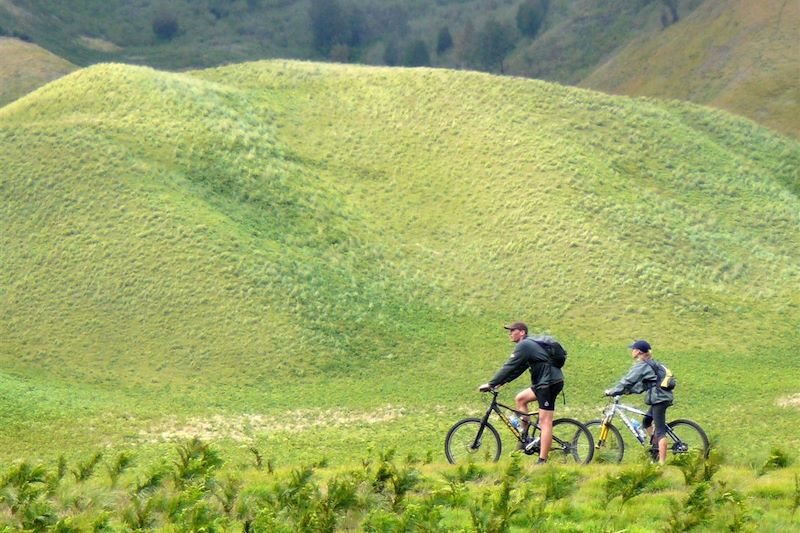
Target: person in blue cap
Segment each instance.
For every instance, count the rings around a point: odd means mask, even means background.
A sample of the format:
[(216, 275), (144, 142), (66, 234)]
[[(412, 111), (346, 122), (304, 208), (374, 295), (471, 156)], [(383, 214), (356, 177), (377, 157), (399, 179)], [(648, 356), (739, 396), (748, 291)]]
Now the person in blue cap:
[(659, 378), (652, 357), (650, 344), (644, 340), (638, 340), (629, 346), (634, 363), (626, 375), (613, 387), (603, 392), (608, 396), (616, 396), (624, 394), (637, 394), (645, 392), (645, 403), (650, 407), (641, 424), (651, 436), (655, 434), (654, 440), (658, 448), (658, 459), (660, 464), (665, 464), (667, 447), (666, 428), (666, 409), (673, 404), (673, 392), (659, 387)]

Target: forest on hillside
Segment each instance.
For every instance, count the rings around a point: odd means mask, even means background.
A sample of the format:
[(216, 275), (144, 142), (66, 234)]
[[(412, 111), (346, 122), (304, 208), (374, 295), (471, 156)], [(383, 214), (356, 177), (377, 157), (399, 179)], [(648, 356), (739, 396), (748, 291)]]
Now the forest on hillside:
[[(157, 66), (177, 68), (209, 66), (225, 61), (278, 57), (397, 66), (430, 66), (471, 69), (541, 78), (570, 83), (578, 82), (585, 71), (640, 32), (659, 31), (676, 23), (704, 0), (608, 0), (601, 2), (585, 0), (442, 0), (430, 1), (336, 0), (218, 0), (159, 2), (63, 2), (56, 6), (36, 0), (17, 0), (0, 4), (0, 35), (13, 36), (42, 46), (80, 64), (87, 64), (125, 49), (156, 46), (162, 52), (146, 61)], [(205, 49), (189, 55), (180, 53), (190, 41)], [(59, 23), (55, 26), (43, 22), (54, 19)], [(207, 50), (220, 49), (219, 55)]]

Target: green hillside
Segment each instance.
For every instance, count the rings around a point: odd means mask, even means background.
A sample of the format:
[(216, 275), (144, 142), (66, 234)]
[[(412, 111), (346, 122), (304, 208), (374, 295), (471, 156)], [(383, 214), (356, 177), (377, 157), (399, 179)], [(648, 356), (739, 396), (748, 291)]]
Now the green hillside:
[(72, 71), (78, 68), (69, 62), (56, 56), (36, 45), (13, 38), (0, 37), (0, 107), (48, 82)]
[(800, 26), (800, 3), (777, 0), (758, 2), (729, 2), (715, 0), (706, 2), (685, 19), (657, 35), (646, 35), (632, 41), (620, 52), (582, 81), (580, 85), (621, 94), (677, 98), (725, 109), (750, 118), (784, 133), (797, 137), (800, 131), (800, 62), (798, 30)]
[[(175, 70), (206, 67), (270, 58), (293, 58), (380, 65), (431, 66), (497, 72), (576, 85), (618, 94), (679, 99), (726, 109), (784, 133), (798, 138), (798, 30), (800, 23), (798, 3), (779, 0), (755, 3), (714, 0), (505, 0), (486, 3), (478, 0), (440, 0), (436, 2), (386, 2), (382, 0), (189, 0), (128, 2), (119, 0), (45, 2), (41, 0), (0, 0), (0, 35), (20, 36), (80, 66), (112, 61)], [(520, 21), (527, 8), (537, 14), (534, 28)], [(2, 66), (9, 56), (0, 54), (0, 72), (7, 68)]]
[[(0, 456), (76, 454), (100, 445), (145, 447), (195, 432), (234, 446), (254, 441), (285, 461), (320, 455), (306, 437), (322, 438), (331, 457), (353, 460), (352, 443), (387, 445), (408, 434), (400, 449), (440, 455), (441, 439), (452, 421), (480, 405), (474, 388), (494, 372), (510, 349), (500, 325), (515, 318), (559, 335), (570, 349), (566, 414), (585, 419), (596, 416), (602, 390), (626, 371), (630, 339), (646, 336), (682, 378), (676, 416), (692, 416), (715, 430), (736, 461), (762, 461), (767, 450), (757, 438), (768, 434), (770, 444), (796, 449), (797, 338), (800, 309), (799, 144), (741, 118), (684, 103), (617, 97), (530, 80), (442, 70), (374, 68), (271, 60), (182, 74), (108, 63), (80, 70), (0, 109), (0, 250), (0, 425)], [(741, 442), (739, 409), (756, 387), (759, 397), (748, 438)]]

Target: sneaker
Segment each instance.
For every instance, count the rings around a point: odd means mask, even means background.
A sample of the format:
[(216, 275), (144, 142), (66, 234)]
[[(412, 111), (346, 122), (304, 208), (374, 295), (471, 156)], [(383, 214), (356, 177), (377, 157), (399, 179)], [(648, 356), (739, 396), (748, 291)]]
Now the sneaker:
[(540, 457), (539, 457), (535, 464), (539, 465), (544, 464), (546, 464), (547, 460)]

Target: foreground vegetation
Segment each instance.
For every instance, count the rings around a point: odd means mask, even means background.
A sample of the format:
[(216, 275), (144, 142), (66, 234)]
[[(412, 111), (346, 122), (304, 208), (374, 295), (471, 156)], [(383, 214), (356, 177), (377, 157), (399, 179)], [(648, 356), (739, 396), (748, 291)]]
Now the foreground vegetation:
[(643, 460), (633, 465), (576, 467), (536, 466), (524, 456), (514, 455), (494, 466), (432, 464), (429, 458), (399, 457), (394, 450), (362, 452), (358, 466), (340, 467), (330, 465), (325, 458), (290, 468), (276, 468), (268, 451), (250, 447), (248, 462), (229, 461), (215, 448), (196, 438), (181, 443), (158, 461), (145, 464), (132, 452), (106, 456), (100, 451), (73, 464), (61, 457), (55, 464), (16, 463), (0, 476), (0, 530), (105, 531), (354, 531), (465, 531), (488, 532), (519, 531), (687, 531), (768, 531), (788, 530), (800, 524), (800, 472), (782, 450), (773, 450), (769, 460), (756, 470), (732, 470), (724, 465), (716, 448), (708, 460), (686, 455), (662, 468)]

